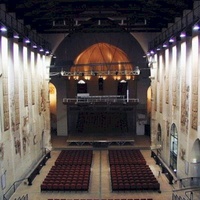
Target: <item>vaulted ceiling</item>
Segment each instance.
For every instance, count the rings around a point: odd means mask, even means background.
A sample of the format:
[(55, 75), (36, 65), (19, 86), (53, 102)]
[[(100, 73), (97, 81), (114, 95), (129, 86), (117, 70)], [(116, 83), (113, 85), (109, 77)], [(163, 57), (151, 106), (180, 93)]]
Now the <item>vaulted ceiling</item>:
[(10, 13), (15, 13), (17, 18), (24, 21), (25, 25), (30, 25), (31, 29), (35, 30), (39, 33), (62, 33), (93, 32), (159, 32), (168, 26), (168, 23), (173, 23), (176, 17), (182, 17), (184, 10), (192, 10), (194, 0), (128, 0), (130, 1), (122, 0), (78, 0), (80, 1), (72, 0), (0, 0), (0, 2), (6, 5), (6, 11)]

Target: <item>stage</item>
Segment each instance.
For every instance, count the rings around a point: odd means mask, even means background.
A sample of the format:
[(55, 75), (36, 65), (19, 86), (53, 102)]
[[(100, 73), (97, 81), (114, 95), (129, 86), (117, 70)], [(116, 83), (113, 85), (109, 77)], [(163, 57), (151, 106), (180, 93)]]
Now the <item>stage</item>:
[(110, 140), (112, 139), (106, 140), (96, 140), (98, 139), (92, 140), (93, 139), (86, 140), (80, 139), (82, 140), (78, 139), (80, 140), (67, 139), (67, 145), (76, 145), (80, 146), (85, 145), (90, 145), (94, 147), (104, 147), (113, 145), (117, 145), (121, 146), (129, 144), (127, 145), (134, 145), (134, 139), (114, 139)]
[(62, 136), (52, 135), (51, 137), (52, 147), (55, 149), (63, 149), (70, 148), (68, 149), (75, 148), (92, 148), (96, 147), (109, 148), (129, 148), (146, 149), (150, 149), (151, 144), (150, 137), (146, 135), (125, 135), (127, 134), (121, 135), (115, 135), (115, 134), (108, 136), (109, 135), (105, 135), (101, 134), (91, 135), (86, 136), (86, 134), (72, 134), (68, 136)]

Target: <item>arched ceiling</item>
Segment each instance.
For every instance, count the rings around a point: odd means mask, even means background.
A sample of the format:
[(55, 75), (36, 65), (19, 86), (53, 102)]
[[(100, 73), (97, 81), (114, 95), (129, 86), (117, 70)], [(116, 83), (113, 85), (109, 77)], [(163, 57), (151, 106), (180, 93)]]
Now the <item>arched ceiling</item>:
[(71, 33), (69, 34), (80, 32), (125, 32), (160, 32), (163, 28), (167, 28), (169, 23), (174, 23), (175, 17), (182, 17), (184, 10), (189, 10), (193, 9), (193, 4), (195, 0), (121, 0), (83, 0), (79, 1), (73, 0), (10, 0), (1, 0), (1, 3), (5, 4), (7, 12), (11, 13), (15, 13), (17, 18), (24, 21), (25, 25), (29, 25), (33, 31), (34, 29), (39, 33)]
[(134, 69), (127, 55), (122, 50), (115, 46), (107, 43), (96, 43), (88, 48), (78, 55), (74, 62), (75, 65), (71, 68), (71, 71), (77, 71), (77, 67), (80, 71), (89, 71), (94, 70), (101, 71), (101, 70), (105, 71), (109, 70), (114, 71), (126, 70), (130, 70)]

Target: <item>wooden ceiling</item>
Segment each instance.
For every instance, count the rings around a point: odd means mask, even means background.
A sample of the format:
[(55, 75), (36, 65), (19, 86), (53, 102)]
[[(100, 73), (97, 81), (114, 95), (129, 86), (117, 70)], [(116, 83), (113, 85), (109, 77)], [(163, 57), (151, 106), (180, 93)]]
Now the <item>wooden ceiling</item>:
[(189, 10), (193, 9), (194, 0), (128, 0), (130, 1), (122, 0), (78, 0), (80, 1), (72, 0), (0, 0), (0, 2), (6, 5), (6, 12), (16, 14), (17, 19), (23, 20), (25, 24), (30, 26), (32, 30), (35, 30), (39, 33), (67, 33), (72, 34), (82, 32), (80, 33), (111, 32), (159, 32), (168, 26), (168, 23), (173, 23), (176, 17), (182, 17), (184, 10)]

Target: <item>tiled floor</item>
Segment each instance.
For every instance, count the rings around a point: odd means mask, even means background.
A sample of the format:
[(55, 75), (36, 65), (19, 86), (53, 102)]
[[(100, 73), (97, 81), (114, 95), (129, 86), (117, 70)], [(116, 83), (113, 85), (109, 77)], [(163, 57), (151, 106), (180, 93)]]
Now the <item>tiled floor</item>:
[[(32, 187), (27, 185), (28, 184), (23, 183), (19, 186), (17, 190), (10, 200), (13, 200), (25, 194), (28, 194), (30, 200), (46, 200), (49, 198), (63, 198), (72, 200), (73, 199), (121, 199), (148, 198), (152, 198), (155, 200), (172, 200), (172, 190), (174, 186), (169, 184), (167, 179), (164, 174), (159, 175), (160, 169), (158, 165), (155, 165), (155, 161), (151, 157), (149, 148), (150, 144), (149, 139), (145, 137), (137, 138), (133, 146), (128, 146), (127, 148), (135, 148), (140, 148), (142, 153), (155, 176), (156, 176), (161, 186), (161, 194), (156, 191), (148, 191), (114, 192), (111, 191), (110, 176), (109, 166), (108, 159), (108, 149), (98, 148), (93, 149), (93, 161), (92, 165), (91, 174), (90, 187), (88, 192), (40, 192), (40, 186), (45, 177), (55, 161), (60, 152), (60, 150), (70, 148), (91, 148), (93, 147), (77, 146), (73, 147), (66, 146), (66, 140), (63, 136), (58, 138), (54, 138), (52, 142), (53, 146), (53, 149), (51, 153), (51, 158), (47, 161), (46, 165), (42, 168), (41, 173), (34, 179)], [(126, 148), (124, 145), (124, 147), (114, 147), (117, 148)]]

